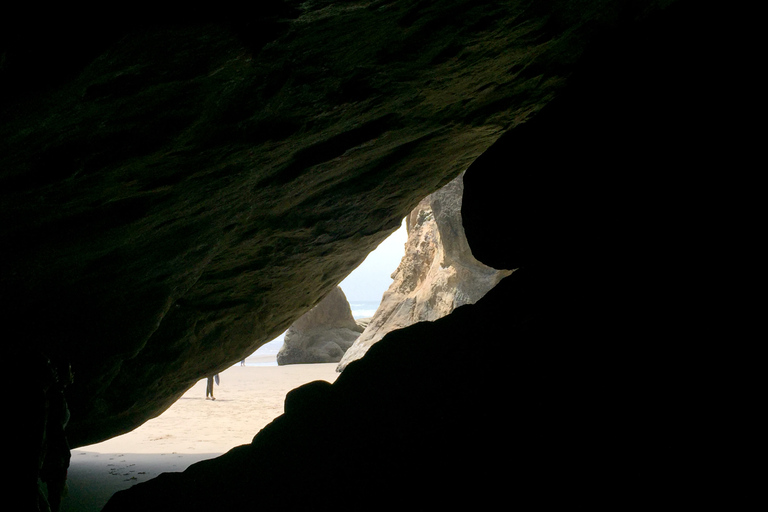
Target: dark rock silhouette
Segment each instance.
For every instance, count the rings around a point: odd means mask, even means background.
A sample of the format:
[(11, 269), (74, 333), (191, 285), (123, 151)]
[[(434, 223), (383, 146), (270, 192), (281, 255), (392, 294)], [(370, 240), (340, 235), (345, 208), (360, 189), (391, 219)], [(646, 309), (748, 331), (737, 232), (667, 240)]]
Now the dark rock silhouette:
[(129, 431), (165, 410), (200, 378), (221, 371), (283, 332), (331, 290), (395, 229), (420, 200), (458, 175), (508, 129), (530, 117), (562, 89), (586, 43), (580, 28), (614, 24), (604, 6), (587, 8), (553, 26), (551, 8), (529, 9), (526, 1), (478, 2), (456, 0), (428, 6), (407, 0), (363, 5), (326, 2), (262, 2), (233, 7), (221, 21), (198, 7), (172, 19), (125, 13), (103, 26), (72, 10), (49, 23), (37, 16), (19, 16), (3, 31), (0, 145), (1, 240), (10, 249), (0, 252), (1, 321), (25, 326), (26, 342), (45, 351), (53, 347), (68, 355), (79, 377), (68, 398), (72, 416), (68, 434), (74, 448)]
[[(659, 503), (686, 503), (718, 492), (708, 479), (735, 465), (717, 462), (722, 434), (709, 427), (727, 388), (711, 376), (727, 365), (728, 345), (741, 336), (734, 283), (752, 282), (749, 240), (757, 239), (750, 180), (741, 176), (757, 146), (749, 136), (754, 63), (734, 64), (754, 44), (736, 44), (732, 7), (685, 1), (395, 2), (274, 2), (230, 13), (237, 23), (139, 22), (130, 14), (107, 26), (19, 16), (0, 42), (0, 241), (0, 311), (13, 383), (33, 379), (16, 394), (10, 459), (20, 463), (7, 484), (29, 502), (44, 389), (43, 375), (30, 376), (29, 349), (66, 355), (78, 377), (66, 396), (72, 415), (66, 432), (73, 447), (115, 436), (160, 413), (202, 376), (220, 371), (284, 330), (326, 294), (425, 197), (466, 169), (462, 208), (465, 233), (474, 257), (493, 268), (518, 268), (480, 300), (443, 318), (391, 333), (345, 370), (333, 385), (314, 382), (288, 394), (285, 413), (245, 445), (179, 473), (170, 473), (113, 496), (105, 511), (243, 509), (243, 496), (259, 496), (254, 508), (354, 509), (376, 506), (430, 508), (465, 502), (479, 509), (508, 503), (520, 508), (656, 509)], [(472, 364), (449, 348), (473, 338), (482, 346)]]
[[(255, 436), (253, 443), (115, 495), (104, 512), (138, 509), (164, 510), (182, 496), (184, 510), (203, 510), (211, 506), (234, 506), (239, 489), (269, 495), (268, 489), (291, 489), (265, 498), (259, 505), (353, 510), (362, 503), (393, 508), (403, 504), (425, 509), (465, 503), (481, 510), (505, 503), (522, 508), (564, 508), (581, 504), (600, 509), (653, 507), (663, 501), (697, 502), (711, 499), (711, 493), (699, 494), (702, 473), (717, 470), (700, 446), (717, 433), (700, 422), (711, 410), (692, 387), (707, 386), (690, 368), (692, 330), (699, 336), (714, 326), (708, 306), (718, 292), (696, 282), (711, 260), (700, 256), (712, 233), (695, 221), (680, 233), (691, 205), (708, 221), (707, 209), (681, 192), (692, 182), (687, 169), (727, 156), (717, 150), (702, 152), (701, 141), (712, 143), (709, 123), (701, 123), (699, 96), (669, 93), (690, 89), (694, 75), (684, 62), (688, 42), (707, 25), (680, 15), (617, 33), (587, 61), (569, 91), (528, 122), (509, 131), (466, 171), (462, 209), (467, 239), (477, 259), (497, 268), (518, 268), (478, 301), (434, 322), (423, 322), (388, 334), (361, 358), (347, 366), (333, 386), (316, 381), (288, 394), (284, 414)], [(470, 339), (480, 340), (477, 359), (468, 362), (462, 351)], [(315, 441), (339, 432), (346, 434), (335, 446)], [(211, 478), (217, 491), (203, 491), (194, 484)], [(683, 126), (689, 138), (680, 142), (676, 136)], [(503, 317), (505, 328), (492, 321)]]

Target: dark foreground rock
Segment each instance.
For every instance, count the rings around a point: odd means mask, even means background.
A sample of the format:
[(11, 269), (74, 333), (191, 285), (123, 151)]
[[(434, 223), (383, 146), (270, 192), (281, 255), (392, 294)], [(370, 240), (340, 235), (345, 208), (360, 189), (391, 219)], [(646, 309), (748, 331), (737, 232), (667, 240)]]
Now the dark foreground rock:
[[(386, 338), (345, 370), (334, 386), (313, 383), (288, 396), (286, 413), (245, 446), (179, 474), (168, 474), (113, 497), (109, 510), (194, 510), (260, 508), (364, 508), (451, 503), (538, 508), (654, 509), (671, 502), (665, 490), (686, 506), (698, 495), (709, 500), (719, 486), (689, 487), (690, 475), (719, 476), (738, 464), (715, 463), (723, 433), (712, 429), (719, 399), (741, 396), (721, 385), (723, 371), (746, 365), (726, 358), (753, 309), (732, 310), (758, 269), (749, 258), (763, 229), (748, 170), (754, 169), (753, 101), (759, 58), (738, 62), (755, 44), (734, 37), (755, 34), (741, 24), (754, 16), (730, 4), (685, 1), (393, 1), (369, 2), (259, 2), (229, 13), (238, 23), (202, 23), (135, 23), (130, 11), (110, 24), (45, 22), (42, 16), (3, 17), (0, 109), (0, 285), (4, 351), (15, 393), (11, 404), (9, 502), (34, 498), (35, 471), (44, 379), (19, 347), (50, 350), (74, 363), (70, 431), (73, 446), (98, 441), (135, 427), (161, 411), (202, 375), (229, 365), (289, 326), (336, 285), (426, 196), (465, 170), (464, 229), (475, 258), (494, 268), (519, 268), (479, 302)], [(469, 363), (445, 347), (471, 335), (483, 346)]]
[[(29, 360), (28, 349), (71, 362), (77, 378), (68, 393), (72, 415), (69, 432), (73, 447), (97, 442), (133, 429), (166, 409), (200, 378), (228, 367), (281, 333), (327, 294), (397, 227), (422, 198), (452, 180), (511, 127), (526, 120), (560, 92), (594, 32), (616, 25), (621, 1), (559, 12), (559, 2), (537, 6), (522, 0), (420, 2), (399, 0), (366, 2), (280, 1), (245, 3), (215, 11), (192, 7), (167, 18), (129, 7), (100, 24), (78, 9), (4, 17), (0, 53), (0, 241), (0, 323), (20, 334), (3, 337), (13, 360)], [(644, 9), (628, 9), (628, 20), (645, 17)]]
[(350, 306), (343, 291), (340, 287), (336, 287), (316, 306), (306, 313), (289, 327), (284, 336), (284, 343), (276, 357), (278, 365), (339, 362), (346, 352), (363, 331), (363, 327), (358, 324), (352, 314)]
[[(713, 219), (724, 213), (704, 196), (687, 193), (709, 189), (697, 172), (706, 164), (720, 166), (733, 162), (727, 125), (712, 125), (716, 113), (703, 110), (697, 62), (690, 52), (694, 41), (707, 41), (705, 23), (690, 11), (675, 11), (676, 16), (614, 33), (578, 76), (571, 90), (528, 122), (510, 131), (466, 171), (463, 210), (464, 227), (474, 256), (495, 268), (519, 268), (475, 304), (461, 307), (446, 317), (389, 333), (362, 358), (348, 365), (334, 384), (309, 383), (286, 396), (285, 413), (256, 435), (252, 443), (178, 473), (169, 473), (114, 496), (104, 511), (243, 508), (254, 495), (260, 498), (251, 508), (350, 510), (373, 507), (436, 509), (459, 504), (469, 509), (513, 508), (550, 510), (583, 507), (599, 510), (645, 510), (671, 503), (710, 502), (717, 489), (700, 485), (725, 471), (710, 458), (719, 435), (707, 420), (721, 393), (697, 372), (704, 335), (723, 335), (733, 329), (718, 322), (721, 289), (714, 280), (701, 280), (723, 254), (712, 246), (732, 238)], [(470, 339), (479, 340), (477, 357), (464, 356)], [(317, 442), (344, 433), (337, 443)]]

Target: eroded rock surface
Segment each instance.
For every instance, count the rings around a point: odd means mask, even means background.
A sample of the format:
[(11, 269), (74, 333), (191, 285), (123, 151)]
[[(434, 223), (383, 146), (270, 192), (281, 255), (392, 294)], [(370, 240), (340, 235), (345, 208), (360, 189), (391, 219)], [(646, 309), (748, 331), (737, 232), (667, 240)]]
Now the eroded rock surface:
[(344, 354), (363, 331), (363, 327), (354, 319), (350, 306), (342, 289), (337, 286), (317, 305), (293, 323), (285, 333), (283, 346), (279, 350), (276, 358), (278, 365), (313, 363), (326, 363), (339, 362)]
[[(434, 3), (399, 0), (379, 2), (261, 2), (231, 7), (223, 19), (195, 7), (169, 20), (137, 10), (96, 25), (75, 10), (47, 21), (36, 15), (12, 17), (3, 31), (0, 160), (1, 312), (3, 325), (23, 325), (23, 345), (71, 361), (77, 378), (70, 391), (72, 446), (87, 445), (130, 430), (163, 411), (202, 376), (221, 370), (280, 334), (355, 268), (425, 196), (452, 180), (505, 131), (535, 113), (561, 89), (595, 27), (616, 23), (605, 5), (554, 16), (550, 7), (532, 8), (529, 1), (479, 2), (458, 0)], [(26, 359), (22, 350), (11, 359)]]
[[(625, 25), (604, 40), (567, 92), (524, 124), (509, 131), (466, 171), (462, 206), (465, 231), (474, 255), (488, 266), (517, 269), (478, 301), (433, 322), (423, 322), (392, 332), (346, 368), (332, 385), (316, 382), (294, 390), (286, 398), (285, 413), (243, 446), (179, 473), (168, 473), (115, 495), (104, 511), (237, 508), (245, 494), (262, 496), (259, 506), (291, 509), (358, 510), (362, 507), (435, 509), (467, 504), (467, 508), (494, 509), (501, 503), (518, 509), (654, 509), (660, 503), (693, 503), (704, 508), (718, 498), (731, 504), (735, 493), (722, 482), (734, 464), (720, 465), (720, 454), (733, 452), (733, 440), (712, 417), (743, 388), (722, 386), (732, 375), (718, 376), (735, 328), (723, 305), (736, 295), (721, 295), (734, 267), (722, 268), (722, 254), (733, 251), (734, 216), (711, 201), (721, 197), (723, 182), (700, 174), (708, 164), (724, 170), (740, 156), (732, 152), (731, 125), (705, 104), (724, 92), (700, 66), (713, 55), (691, 51), (712, 41), (710, 29), (721, 26), (722, 5), (702, 18), (703, 4), (692, 2), (647, 24)], [(483, 350), (471, 358), (463, 349), (473, 336)], [(710, 340), (716, 331), (711, 360), (702, 340)]]
[(367, 327), (341, 359), (338, 370), (342, 371), (347, 365), (363, 356), (371, 346), (380, 340), (389, 332), (423, 321), (434, 321), (451, 313), (455, 308), (476, 302), (502, 279), (510, 274), (512, 270), (498, 270), (487, 266), (475, 259), (467, 243), (462, 224), (461, 207), (463, 192), (463, 173), (445, 186), (423, 199), (405, 220), (408, 234), (403, 257), (398, 267), (392, 275), (393, 282), (383, 296), (382, 301)]
[[(747, 47), (733, 48), (728, 5), (696, 2), (571, 1), (393, 2), (259, 2), (229, 11), (233, 23), (201, 23), (137, 23), (131, 12), (107, 25), (57, 19), (49, 27), (40, 16), (5, 16), (0, 61), (0, 240), (0, 311), (12, 382), (36, 383), (18, 346), (42, 348), (72, 360), (76, 379), (70, 391), (72, 446), (111, 437), (159, 413), (200, 376), (231, 364), (290, 325), (331, 289), (426, 196), (465, 170), (464, 227), (474, 255), (494, 268), (520, 268), (480, 300), (432, 323), (420, 323), (388, 336), (347, 368), (331, 388), (315, 383), (290, 396), (284, 415), (249, 444), (218, 459), (120, 495), (111, 506), (125, 510), (242, 508), (242, 497), (257, 495), (275, 509), (315, 503), (360, 510), (360, 504), (454, 504), (461, 499), (561, 508), (657, 506), (663, 490), (681, 490), (680, 503), (698, 494), (681, 488), (686, 441), (708, 421), (684, 428), (676, 422), (702, 380), (679, 377), (723, 314), (712, 305), (741, 294), (713, 294), (742, 264), (726, 265), (720, 254), (744, 255), (733, 232), (757, 216), (734, 214), (724, 182), (744, 167), (749, 138), (732, 143), (752, 94), (750, 70), (729, 60)], [(35, 441), (31, 416), (15, 409), (12, 476), (25, 481)], [(462, 324), (485, 342), (482, 356), (463, 366), (445, 340), (467, 341)], [(29, 385), (17, 387), (13, 406), (33, 404)], [(316, 442), (321, 431), (348, 444)], [(492, 324), (502, 316), (510, 327), (501, 332)], [(735, 337), (724, 329), (716, 339), (726, 344)]]

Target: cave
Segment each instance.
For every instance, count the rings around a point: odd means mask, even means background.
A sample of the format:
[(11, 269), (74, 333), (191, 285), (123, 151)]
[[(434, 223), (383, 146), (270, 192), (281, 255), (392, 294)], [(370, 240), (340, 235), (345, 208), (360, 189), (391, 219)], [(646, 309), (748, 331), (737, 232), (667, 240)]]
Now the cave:
[[(731, 42), (727, 12), (685, 0), (440, 2), (381, 0), (338, 2), (266, 1), (217, 16), (192, 7), (182, 16), (161, 20), (136, 11), (97, 25), (75, 11), (4, 19), (0, 44), (0, 241), (0, 312), (6, 332), (4, 356), (18, 404), (10, 432), (13, 499), (34, 506), (46, 379), (40, 358), (70, 364), (77, 378), (66, 391), (71, 417), (66, 433), (72, 448), (115, 437), (160, 414), (204, 375), (227, 368), (275, 337), (325, 297), (390, 233), (421, 199), (464, 173), (463, 224), (474, 257), (493, 268), (515, 270), (480, 300), (440, 319), (390, 333), (328, 385), (316, 381), (287, 394), (284, 413), (245, 446), (117, 493), (103, 510), (207, 510), (212, 508), (349, 509), (392, 506), (422, 508), (464, 503), (475, 507), (650, 506), (669, 493), (685, 494), (694, 437), (688, 416), (698, 402), (689, 373), (695, 345), (726, 313), (711, 314), (722, 279), (703, 279), (736, 250), (737, 234), (750, 219), (734, 208), (723, 169), (742, 169), (749, 149), (739, 133), (737, 100), (750, 82), (749, 69), (737, 74), (720, 54)], [(475, 361), (460, 380), (454, 371), (468, 339), (477, 345)], [(256, 493), (260, 502), (243, 502), (243, 495)]]

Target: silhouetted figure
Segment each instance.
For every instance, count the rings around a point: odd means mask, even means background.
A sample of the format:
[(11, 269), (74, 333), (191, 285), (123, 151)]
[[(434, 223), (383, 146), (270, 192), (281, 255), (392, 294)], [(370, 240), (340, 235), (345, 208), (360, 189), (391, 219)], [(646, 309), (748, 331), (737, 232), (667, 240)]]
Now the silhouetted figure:
[(216, 400), (213, 393), (214, 381), (215, 379), (216, 384), (219, 385), (219, 376), (220, 375), (216, 374), (207, 378), (206, 395), (206, 399)]
[(243, 359), (242, 361), (241, 359), (241, 364), (239, 365), (244, 366), (246, 365), (245, 363), (245, 359)]
[(47, 424), (49, 405), (49, 391), (55, 384), (55, 373), (49, 359), (39, 351), (25, 347), (11, 350), (11, 369), (10, 382), (14, 384), (21, 382), (29, 382), (29, 386), (21, 386), (19, 390), (19, 406), (21, 410), (14, 421), (19, 437), (9, 447), (15, 467), (5, 475), (8, 486), (21, 496), (20, 502), (15, 503), (15, 509), (22, 511), (48, 511), (48, 505), (41, 486), (40, 473), (46, 452)]
[[(42, 482), (46, 484), (48, 493), (47, 504), (51, 512), (58, 512), (66, 487), (67, 473), (70, 462), (71, 453), (66, 434), (66, 427), (70, 418), (70, 414), (65, 397), (64, 391), (73, 381), (73, 375), (70, 364), (64, 364), (60, 369), (53, 368), (54, 380), (47, 393), (47, 412), (46, 425), (43, 444), (43, 454), (39, 477)], [(41, 503), (41, 510), (45, 510), (45, 504)]]

